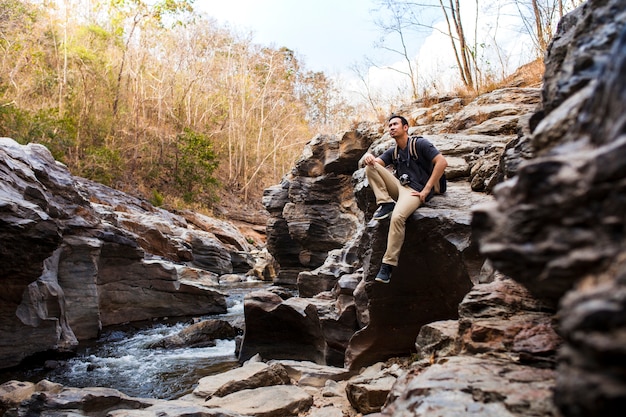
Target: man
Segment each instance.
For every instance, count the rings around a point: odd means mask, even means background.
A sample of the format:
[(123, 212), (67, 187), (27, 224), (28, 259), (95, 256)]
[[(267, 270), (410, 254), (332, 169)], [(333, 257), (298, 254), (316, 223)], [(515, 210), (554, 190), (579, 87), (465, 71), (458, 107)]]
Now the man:
[[(389, 284), (393, 268), (398, 265), (398, 259), (405, 235), (405, 224), (408, 217), (424, 202), (428, 201), (434, 194), (439, 192), (440, 180), (448, 164), (446, 160), (431, 142), (423, 138), (409, 138), (408, 131), (409, 127), (406, 119), (401, 116), (393, 115), (388, 120), (389, 135), (396, 141), (396, 146), (385, 151), (380, 157), (375, 157), (368, 152), (362, 159), (365, 165), (368, 181), (376, 197), (376, 202), (379, 206), (373, 217), (376, 221), (391, 217), (386, 250), (383, 258), (381, 268), (374, 280)], [(395, 175), (385, 167), (394, 164), (395, 170)]]

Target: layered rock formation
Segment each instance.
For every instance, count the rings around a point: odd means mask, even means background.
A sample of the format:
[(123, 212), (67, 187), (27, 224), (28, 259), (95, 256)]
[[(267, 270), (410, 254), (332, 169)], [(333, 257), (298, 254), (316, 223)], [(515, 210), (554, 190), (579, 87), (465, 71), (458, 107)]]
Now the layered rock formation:
[(527, 139), (535, 157), (521, 166), (515, 178), (496, 189), (494, 203), (477, 211), (473, 222), (483, 250), (498, 269), (522, 283), (538, 297), (560, 307), (558, 328), (565, 341), (560, 353), (555, 400), (564, 414), (569, 416), (616, 415), (626, 406), (626, 374), (625, 370), (626, 322), (625, 250), (626, 232), (626, 126), (624, 112), (626, 104), (626, 9), (621, 1), (591, 1), (563, 20), (547, 56), (543, 108), (535, 117), (536, 128)]
[(286, 175), (281, 183), (264, 191), (263, 204), (271, 215), (267, 228), (267, 247), (280, 265), (280, 273), (275, 283), (295, 286), (299, 272), (312, 270), (322, 265), (326, 259), (330, 250), (342, 248), (358, 231), (362, 216), (354, 197), (351, 176), (362, 153), (372, 142), (378, 134), (367, 129), (362, 129), (352, 132), (346, 132), (341, 139), (334, 136), (317, 136), (306, 145), (302, 155), (290, 174)]
[[(243, 274), (255, 267), (253, 254), (256, 250), (232, 224), (195, 213), (173, 213), (154, 207), (147, 202), (89, 181), (72, 176), (65, 166), (55, 161), (44, 146), (33, 144), (23, 146), (7, 138), (1, 138), (0, 146), (0, 245), (0, 368), (14, 366), (30, 355), (51, 350), (72, 350), (80, 340), (96, 337), (103, 326), (155, 318), (226, 312), (225, 295), (219, 291), (219, 276), (235, 272)], [(264, 275), (261, 267), (257, 275)]]
[[(395, 356), (406, 355), (415, 350), (415, 339), (423, 325), (434, 321), (458, 318), (458, 304), (478, 281), (485, 261), (471, 235), (471, 208), (490, 199), (487, 193), (504, 176), (497, 166), (507, 144), (515, 138), (511, 123), (524, 125), (540, 102), (540, 89), (531, 87), (506, 87), (467, 103), (457, 98), (437, 103), (428, 114), (417, 105), (403, 110), (409, 119), (423, 123), (410, 129), (410, 134), (425, 134), (448, 159), (448, 191), (417, 210), (407, 223), (407, 236), (391, 284), (386, 286), (372, 282), (385, 251), (388, 222), (369, 221), (376, 206), (359, 161), (365, 152), (382, 153), (393, 141), (379, 125), (362, 124), (355, 131), (339, 136), (318, 137), (309, 142), (300, 160), (280, 184), (266, 190), (263, 201), (272, 217), (268, 224), (268, 248), (281, 266), (277, 282), (297, 285), (298, 298), (283, 297), (268, 291), (249, 294), (245, 303), (247, 330), (243, 340), (240, 359), (245, 360), (258, 353), (267, 358), (307, 360), (355, 369)], [(451, 134), (453, 126), (464, 128)]]

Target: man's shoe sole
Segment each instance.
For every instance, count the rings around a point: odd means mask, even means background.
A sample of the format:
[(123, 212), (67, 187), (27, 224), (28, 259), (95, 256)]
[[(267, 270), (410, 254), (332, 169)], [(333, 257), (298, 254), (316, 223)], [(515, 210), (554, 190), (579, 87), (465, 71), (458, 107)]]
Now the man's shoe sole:
[(380, 282), (386, 284), (390, 282), (390, 279), (385, 280), (381, 278), (377, 277), (376, 276), (375, 281)]
[(383, 220), (389, 217), (390, 217), (391, 213), (390, 211), (389, 213), (387, 213), (381, 216), (376, 216), (372, 218), (375, 220)]

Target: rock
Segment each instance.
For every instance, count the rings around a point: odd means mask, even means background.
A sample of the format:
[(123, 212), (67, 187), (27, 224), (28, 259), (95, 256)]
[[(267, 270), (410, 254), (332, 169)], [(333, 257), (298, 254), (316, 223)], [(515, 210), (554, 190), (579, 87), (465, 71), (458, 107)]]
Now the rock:
[(241, 390), (250, 389), (261, 387), (280, 385), (290, 385), (290, 379), (287, 372), (283, 366), (279, 364), (270, 364), (269, 366), (251, 376), (245, 381), (240, 380), (230, 382), (221, 386), (220, 388), (215, 391), (214, 396), (222, 397)]
[(418, 209), (407, 222), (407, 231), (398, 266), (394, 270), (390, 285), (380, 285), (373, 280), (377, 272), (385, 249), (388, 223), (372, 221), (368, 226), (369, 251), (364, 260), (364, 279), (361, 283), (366, 294), (369, 322), (352, 337), (346, 351), (346, 366), (355, 369), (396, 356), (402, 356), (415, 349), (415, 340), (421, 327), (429, 322), (458, 318), (458, 305), (477, 280), (484, 258), (478, 254), (477, 247), (472, 243), (470, 223), (470, 208), (489, 197), (469, 192), (467, 185), (451, 183), (446, 195), (433, 198), (430, 203)]
[(45, 379), (38, 381), (35, 387), (36, 391), (43, 392), (45, 392), (58, 393), (62, 391), (63, 387), (61, 384), (52, 382)]
[(457, 347), (461, 353), (481, 354), (486, 352), (512, 355), (525, 362), (537, 362), (554, 361), (556, 353), (562, 341), (555, 331), (553, 318), (554, 312), (544, 303), (534, 298), (526, 288), (509, 278), (498, 275), (492, 283), (476, 285), (459, 306), (458, 343)]
[(315, 410), (308, 414), (309, 417), (344, 417), (344, 416), (343, 412), (339, 409), (335, 409), (331, 407), (326, 407)]
[[(624, 321), (624, 255), (626, 199), (624, 176), (626, 169), (626, 140), (624, 128), (626, 48), (626, 12), (621, 1), (595, 1), (591, 0), (563, 18), (547, 54), (542, 108), (532, 119), (534, 127), (521, 142), (529, 144), (534, 157), (518, 164), (516, 175), (494, 189), (494, 203), (477, 208), (472, 223), (482, 251), (492, 262), (495, 268), (523, 285), (537, 298), (557, 310), (557, 330), (563, 341), (559, 354), (554, 400), (562, 414), (573, 417), (595, 415), (614, 415), (626, 406), (626, 380), (622, 366), (617, 369), (615, 365), (625, 363), (626, 353), (614, 343), (623, 345), (626, 328)], [(527, 339), (515, 346), (538, 354), (536, 345), (549, 347), (551, 338), (544, 332), (535, 333), (530, 323), (518, 334)], [(544, 319), (537, 328), (546, 329), (550, 326)]]
[(37, 352), (53, 349), (72, 349), (76, 344), (75, 336), (68, 326), (66, 318), (56, 314), (64, 308), (63, 293), (56, 281), (60, 247), (63, 240), (63, 230), (69, 229), (82, 230), (95, 226), (98, 222), (88, 202), (73, 186), (72, 178), (66, 167), (56, 162), (44, 146), (33, 144), (22, 146), (7, 138), (0, 138), (0, 173), (3, 179), (0, 188), (0, 239), (2, 243), (0, 247), (0, 280), (3, 296), (0, 305), (0, 367), (8, 367), (16, 365), (24, 358)]
[(352, 132), (347, 132), (340, 137), (332, 136), (316, 136), (306, 146), (292, 173), (285, 176), (280, 184), (264, 190), (263, 204), (272, 217), (268, 220), (267, 235), (267, 248), (281, 267), (276, 283), (295, 285), (299, 272), (312, 270), (322, 265), (329, 251), (340, 248), (347, 242), (358, 229), (360, 221), (359, 211), (354, 202), (353, 187), (351, 177), (357, 166), (359, 160), (377, 133), (364, 126)]
[(331, 380), (327, 380), (324, 384), (322, 391), (322, 395), (325, 397), (341, 397), (345, 392), (345, 387), (342, 387), (338, 382)]
[(148, 407), (157, 401), (156, 400), (135, 398), (126, 395), (114, 389), (94, 387), (92, 388), (65, 388), (58, 393), (38, 392), (18, 406), (16, 415), (21, 415), (35, 411), (40, 415), (62, 415), (75, 416), (94, 415), (103, 416), (114, 410), (139, 409)]
[(253, 415), (257, 417), (291, 417), (308, 410), (311, 406), (314, 398), (299, 387), (288, 385), (277, 386), (263, 387), (252, 389), (248, 389), (236, 392), (223, 397), (213, 397), (205, 403), (207, 407), (220, 407), (238, 413), (245, 415)]
[(36, 389), (34, 383), (11, 380), (0, 385), (0, 415), (3, 415), (8, 409), (16, 407), (18, 404), (27, 399), (34, 393)]
[(211, 397), (221, 386), (238, 381), (243, 381), (261, 371), (266, 369), (268, 365), (262, 362), (249, 362), (240, 367), (236, 368), (229, 371), (210, 376), (205, 377), (198, 381), (198, 386), (193, 390), (193, 395), (201, 398), (205, 400)]
[(279, 296), (267, 290), (259, 290), (247, 294), (244, 299), (244, 313), (246, 324), (246, 329), (242, 343), (239, 359), (242, 363), (258, 353), (264, 358), (308, 360), (318, 363), (324, 363), (324, 340), (316, 307), (309, 300), (294, 297), (284, 300)]
[(442, 129), (457, 132), (464, 132), (472, 135), (477, 134), (485, 134), (495, 136), (503, 136), (516, 134), (518, 122), (520, 118), (535, 111), (541, 102), (541, 90), (537, 88), (501, 88), (482, 95), (463, 107), (460, 111), (453, 113), (447, 121), (447, 126)]
[(331, 381), (341, 381), (347, 379), (355, 373), (345, 368), (339, 367), (327, 366), (305, 361), (273, 360), (268, 363), (275, 364), (279, 364), (285, 368), (289, 376), (292, 380), (296, 381), (299, 386), (324, 387)]
[(421, 371), (409, 371), (399, 378), (389, 395), (388, 404), (383, 407), (380, 416), (398, 416), (402, 415), (451, 417), (456, 416), (490, 416), (495, 417), (518, 416), (560, 416), (552, 400), (552, 388), (556, 375), (554, 370), (538, 368), (516, 364), (504, 359), (470, 356), (454, 356), (443, 359)]
[(172, 400), (170, 401), (158, 401), (154, 404), (144, 409), (137, 410), (131, 409), (122, 409), (113, 411), (106, 413), (107, 417), (187, 417), (191, 416), (204, 417), (246, 417), (222, 408), (209, 408), (188, 403), (183, 401)]
[(277, 272), (279, 267), (273, 256), (269, 252), (266, 247), (259, 251), (255, 255), (256, 260), (254, 266), (245, 275), (264, 281), (274, 281), (277, 277)]
[(237, 334), (237, 330), (228, 322), (223, 320), (211, 319), (192, 324), (174, 335), (169, 336), (150, 344), (148, 348), (155, 348), (172, 349), (184, 347), (198, 347), (215, 346), (215, 339), (234, 339)]
[(193, 392), (193, 396), (206, 400), (215, 397), (222, 397), (238, 391), (274, 385), (287, 385), (291, 383), (287, 371), (279, 364), (275, 364), (269, 365), (262, 362), (252, 362), (245, 364), (241, 367), (219, 374), (202, 378)]
[(351, 405), (359, 412), (364, 414), (368, 414), (380, 411), (382, 407), (385, 403), (388, 395), (397, 379), (396, 376), (382, 374), (373, 378), (369, 377), (356, 377), (347, 382), (346, 393)]
[[(224, 313), (227, 309), (225, 295), (216, 289), (197, 283), (178, 280), (178, 268), (166, 261), (154, 260), (128, 259), (129, 252), (126, 248), (115, 245), (106, 245), (101, 256), (102, 260), (99, 271), (98, 290), (100, 305), (100, 319), (103, 326), (150, 319), (156, 317), (169, 317)], [(119, 281), (121, 275), (127, 278)], [(139, 287), (143, 291), (136, 291)]]
[(626, 340), (625, 324), (621, 318), (626, 317), (626, 263), (623, 252), (614, 268), (599, 276), (590, 276), (582, 281), (575, 292), (567, 294), (562, 301), (561, 316), (559, 330), (564, 336), (565, 343), (559, 354), (558, 377), (555, 392), (555, 400), (563, 414), (575, 416), (593, 415), (599, 410), (605, 415), (617, 416), (626, 404), (626, 379), (624, 375), (624, 348)]
[(446, 320), (444, 321), (439, 321), (427, 324), (421, 327), (415, 343), (416, 353), (419, 358), (425, 359), (431, 357), (437, 357), (450, 356), (458, 353), (457, 344), (459, 325), (457, 320)]

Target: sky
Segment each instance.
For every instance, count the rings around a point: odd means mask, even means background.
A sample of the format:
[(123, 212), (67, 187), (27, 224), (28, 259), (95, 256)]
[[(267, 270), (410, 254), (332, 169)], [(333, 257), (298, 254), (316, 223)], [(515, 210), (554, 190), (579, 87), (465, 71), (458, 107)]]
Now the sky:
[[(324, 72), (363, 96), (362, 85), (353, 67), (360, 66), (362, 75), (364, 67), (370, 93), (397, 96), (399, 91), (406, 88), (407, 78), (398, 72), (407, 68), (402, 56), (374, 45), (383, 37), (382, 29), (375, 23), (377, 4), (377, 0), (195, 0), (194, 7), (230, 28), (252, 33), (252, 42), (273, 47), (286, 47), (294, 51), (306, 69)], [(479, 43), (492, 44), (492, 40), (497, 38), (497, 47), (479, 51), (479, 60), (510, 74), (519, 66), (532, 60), (529, 36), (520, 33), (520, 21), (517, 9), (506, 10), (498, 5), (508, 3), (493, 1), (480, 4), (492, 10), (482, 10), (476, 20), (475, 0), (460, 0), (462, 16), (467, 33), (474, 34), (474, 24), (477, 20)], [(425, 87), (438, 83), (437, 92), (446, 92), (461, 84), (449, 38), (440, 32), (446, 30), (446, 25), (440, 12), (435, 8), (428, 22), (440, 30), (422, 30), (420, 34), (410, 34), (409, 53), (418, 61), (420, 82)], [(365, 64), (366, 58), (376, 63), (376, 67)]]
[(251, 32), (255, 43), (278, 47), (284, 46), (295, 51), (308, 69), (315, 71), (323, 71), (328, 74), (345, 73), (354, 64), (363, 60), (363, 56), (374, 54), (374, 43), (381, 34), (375, 25), (369, 11), (375, 7), (373, 0), (196, 0), (195, 7), (222, 23), (238, 29)]

